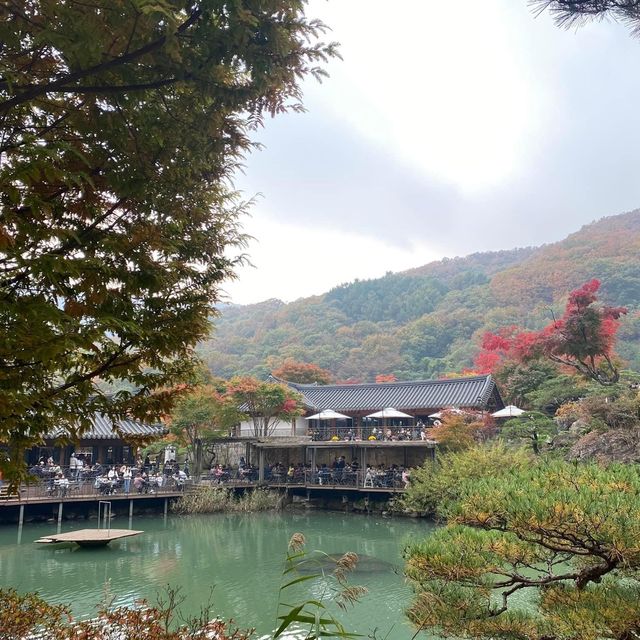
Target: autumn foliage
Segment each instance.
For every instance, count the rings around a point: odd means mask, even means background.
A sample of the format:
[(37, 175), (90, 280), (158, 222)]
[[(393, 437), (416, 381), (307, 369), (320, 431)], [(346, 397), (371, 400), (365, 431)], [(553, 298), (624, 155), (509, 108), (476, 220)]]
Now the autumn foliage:
[(306, 363), (297, 361), (292, 358), (287, 358), (280, 367), (273, 370), (272, 375), (279, 379), (302, 384), (330, 384), (332, 381), (332, 376), (330, 372), (312, 363)]
[(544, 356), (557, 364), (573, 369), (584, 376), (604, 385), (612, 384), (618, 381), (619, 375), (613, 350), (621, 316), (627, 313), (626, 308), (598, 305), (597, 293), (600, 287), (600, 281), (593, 279), (570, 293), (563, 316), (538, 331), (520, 331), (514, 326), (505, 327), (496, 333), (486, 332), (482, 340), (482, 350), (475, 359), (475, 369), (481, 373), (495, 373), (506, 361), (524, 362)]
[(75, 621), (70, 614), (68, 607), (48, 604), (36, 594), (21, 595), (12, 589), (0, 590), (0, 639), (15, 640), (31, 637), (43, 640), (137, 640), (201, 640), (213, 638), (220, 640), (248, 640), (251, 634), (231, 629), (227, 622), (217, 619), (212, 615), (185, 621), (181, 624), (176, 624), (179, 614), (177, 607), (184, 599), (178, 595), (178, 591), (169, 589), (165, 601), (153, 606), (145, 601), (138, 601), (136, 608), (110, 608), (103, 606), (94, 620)]
[(444, 411), (441, 423), (432, 429), (430, 437), (437, 442), (441, 449), (448, 451), (459, 451), (468, 449), (478, 443), (486, 440), (493, 432), (493, 427), (489, 422), (480, 420), (475, 415)]
[(281, 383), (264, 382), (248, 376), (240, 376), (231, 379), (228, 384), (226, 399), (237, 407), (245, 419), (250, 420), (253, 424), (254, 437), (266, 437), (272, 434), (278, 422), (291, 420), (303, 413), (303, 408), (300, 395)]

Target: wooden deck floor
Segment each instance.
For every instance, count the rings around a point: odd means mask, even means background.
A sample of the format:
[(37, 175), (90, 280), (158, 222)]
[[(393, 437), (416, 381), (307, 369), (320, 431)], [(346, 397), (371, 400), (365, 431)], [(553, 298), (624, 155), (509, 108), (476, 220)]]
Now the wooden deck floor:
[(93, 547), (98, 546), (103, 546), (112, 541), (142, 534), (144, 531), (123, 529), (83, 529), (71, 532), (54, 534), (45, 536), (34, 542), (44, 544), (67, 543), (75, 543), (81, 546)]
[[(70, 492), (64, 496), (30, 495), (26, 492), (21, 492), (20, 496), (13, 495), (0, 498), (0, 508), (24, 505), (94, 502), (103, 501), (121, 502), (126, 501), (156, 501), (160, 499), (176, 499), (184, 495), (183, 491), (165, 491), (154, 493), (131, 493), (127, 494), (119, 493), (105, 495), (94, 493), (82, 493)], [(321, 492), (336, 491), (348, 493), (398, 494), (405, 490), (400, 487), (367, 487), (341, 484), (337, 483), (325, 483), (321, 485), (314, 483), (284, 482), (273, 482), (263, 483), (231, 480), (222, 484), (214, 484), (210, 486), (238, 490), (261, 487), (292, 491), (306, 490), (314, 492)], [(209, 486), (207, 482), (187, 488), (187, 492), (192, 491), (198, 486)]]

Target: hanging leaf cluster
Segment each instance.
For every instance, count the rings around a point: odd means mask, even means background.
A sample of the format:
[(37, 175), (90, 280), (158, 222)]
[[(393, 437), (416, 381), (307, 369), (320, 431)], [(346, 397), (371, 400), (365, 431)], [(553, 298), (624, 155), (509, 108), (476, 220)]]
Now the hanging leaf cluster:
[[(252, 149), (251, 131), (260, 125), (264, 115), (302, 109), (300, 83), (306, 75), (323, 76), (322, 64), (335, 53), (335, 45), (318, 42), (325, 27), (305, 17), (304, 2), (296, 0), (97, 0), (90, 2), (44, 0), (5, 3), (0, 10), (0, 442), (12, 445), (11, 458), (59, 426), (76, 436), (96, 410), (115, 416), (151, 417), (165, 412), (172, 393), (152, 393), (172, 386), (194, 368), (193, 346), (207, 335), (222, 281), (233, 276), (245, 239), (239, 224), (245, 208), (230, 182), (244, 155)], [(127, 379), (129, 388), (109, 397), (99, 391), (97, 380), (116, 384)]]

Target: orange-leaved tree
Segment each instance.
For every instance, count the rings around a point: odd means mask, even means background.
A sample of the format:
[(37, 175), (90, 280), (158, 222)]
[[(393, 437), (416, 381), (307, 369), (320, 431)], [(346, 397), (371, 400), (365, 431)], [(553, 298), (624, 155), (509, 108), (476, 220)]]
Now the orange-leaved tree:
[(444, 410), (439, 424), (431, 430), (431, 438), (436, 441), (441, 448), (448, 451), (458, 451), (470, 448), (479, 442), (485, 441), (493, 432), (493, 424), (489, 421), (483, 420), (472, 414)]
[(313, 363), (306, 363), (298, 361), (292, 358), (286, 358), (280, 366), (272, 371), (272, 375), (279, 379), (302, 384), (330, 384), (333, 379), (332, 374), (328, 371)]
[(252, 422), (253, 426), (253, 436), (258, 437), (268, 437), (272, 434), (278, 422), (291, 420), (303, 413), (304, 409), (301, 396), (285, 385), (278, 383), (266, 382), (250, 377), (233, 377), (229, 382), (226, 395), (227, 401), (239, 410), (243, 417)]
[(494, 373), (508, 361), (525, 362), (544, 357), (557, 364), (573, 369), (581, 375), (602, 385), (615, 384), (619, 379), (619, 371), (613, 350), (621, 316), (628, 312), (625, 307), (612, 307), (598, 304), (597, 293), (600, 287), (600, 281), (593, 279), (570, 293), (563, 315), (539, 331), (520, 331), (515, 327), (506, 327), (495, 333), (485, 333), (482, 342), (482, 350), (477, 356), (474, 364), (478, 372)]

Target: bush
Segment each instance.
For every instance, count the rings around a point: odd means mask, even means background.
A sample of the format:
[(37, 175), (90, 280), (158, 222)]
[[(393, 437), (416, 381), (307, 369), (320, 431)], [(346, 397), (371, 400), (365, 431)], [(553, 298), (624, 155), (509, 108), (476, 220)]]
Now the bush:
[(459, 496), (463, 483), (489, 477), (500, 477), (533, 464), (533, 457), (523, 449), (513, 449), (500, 442), (495, 442), (456, 452), (440, 454), (435, 461), (429, 460), (422, 466), (412, 471), (410, 483), (404, 495), (394, 501), (394, 509), (399, 510), (416, 512), (439, 516), (445, 511), (449, 504), (456, 500)]
[(67, 607), (50, 605), (36, 594), (19, 595), (14, 589), (0, 589), (0, 639), (5, 640), (24, 640), (31, 637), (40, 640), (202, 640), (214, 638), (218, 640), (248, 640), (251, 633), (230, 629), (229, 623), (214, 618), (206, 608), (198, 618), (177, 621), (178, 607), (185, 598), (179, 595), (179, 590), (168, 588), (164, 599), (153, 607), (145, 601), (138, 601), (136, 608), (121, 608), (109, 609), (108, 605), (102, 605), (95, 619), (78, 622), (72, 618)]
[(182, 496), (179, 500), (172, 504), (172, 511), (179, 514), (198, 514), (228, 512), (243, 512), (276, 511), (282, 509), (283, 498), (278, 492), (261, 489), (245, 492), (239, 499), (232, 490), (220, 487), (200, 486), (192, 493)]

